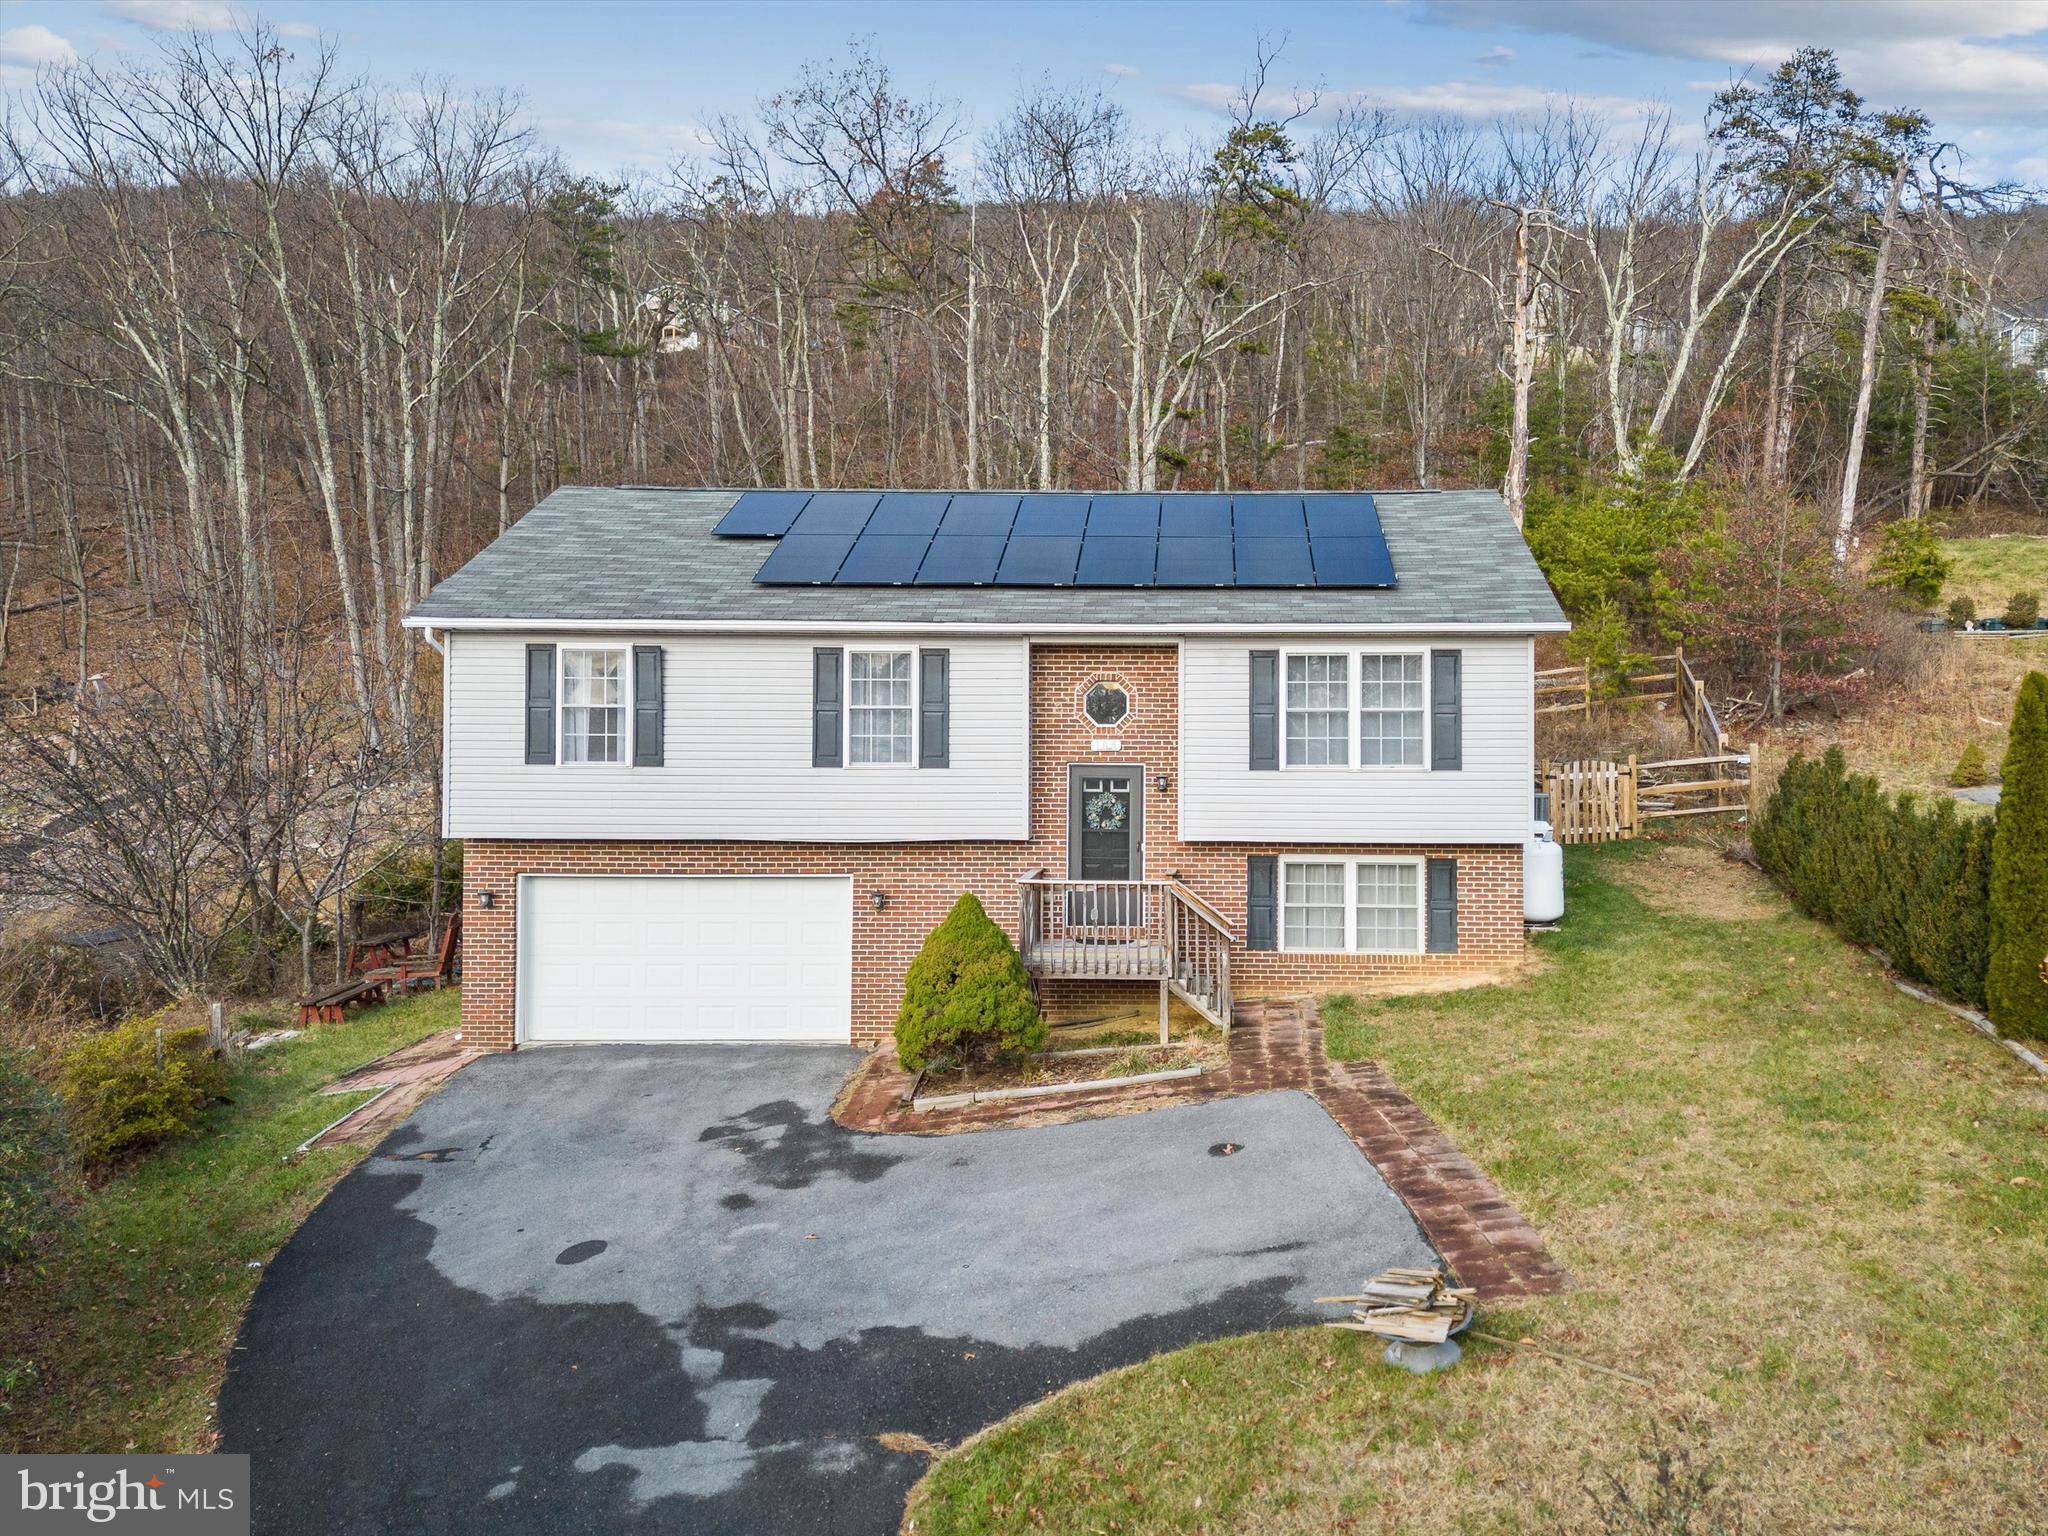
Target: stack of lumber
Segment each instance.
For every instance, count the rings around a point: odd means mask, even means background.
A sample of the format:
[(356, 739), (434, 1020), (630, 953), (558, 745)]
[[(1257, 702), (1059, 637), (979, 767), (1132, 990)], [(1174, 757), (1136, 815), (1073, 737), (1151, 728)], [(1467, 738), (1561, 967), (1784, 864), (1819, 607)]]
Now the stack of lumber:
[(1353, 1306), (1351, 1318), (1326, 1324), (1334, 1328), (1369, 1332), (1390, 1340), (1432, 1344), (1444, 1342), (1470, 1315), (1475, 1292), (1470, 1288), (1447, 1287), (1440, 1265), (1427, 1268), (1389, 1268), (1374, 1276), (1357, 1295), (1317, 1297), (1318, 1304)]

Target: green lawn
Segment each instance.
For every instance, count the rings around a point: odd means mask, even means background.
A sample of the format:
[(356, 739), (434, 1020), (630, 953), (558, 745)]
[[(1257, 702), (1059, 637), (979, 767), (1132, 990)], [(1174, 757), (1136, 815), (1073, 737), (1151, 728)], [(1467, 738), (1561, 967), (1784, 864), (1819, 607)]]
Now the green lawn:
[[(1480, 1327), (1649, 1379), (1650, 1388), (1504, 1345), (1481, 1344), (1449, 1375), (1419, 1380), (1384, 1367), (1365, 1337), (1308, 1330), (1201, 1345), (1080, 1386), (995, 1428), (937, 1463), (912, 1497), (909, 1528), (922, 1533), (1046, 1531), (1332, 1532), (2041, 1530), (2048, 1443), (2048, 1083), (1950, 1016), (1897, 994), (1867, 958), (1788, 910), (1770, 887), (1694, 847), (1635, 844), (1571, 851), (1567, 923), (1540, 943), (1545, 969), (1517, 986), (1325, 1008), (1332, 1054), (1377, 1057), (1536, 1222), (1580, 1284), (1567, 1295), (1489, 1310)], [(1679, 1459), (1678, 1483), (1703, 1494), (1715, 1518), (1612, 1517), (1612, 1478), (1653, 1509), (1652, 1459), (1657, 1446)], [(1362, 1275), (1332, 1274), (1330, 1290), (1348, 1291)]]
[(2001, 613), (2008, 598), (2016, 591), (2030, 591), (2040, 596), (2048, 612), (2048, 536), (2011, 535), (1944, 540), (1943, 548), (1955, 564), (1944, 590), (1943, 602), (1965, 593), (1975, 600), (1980, 616), (1993, 617)]
[(288, 1162), (292, 1150), (366, 1095), (322, 1097), (317, 1090), (359, 1064), (457, 1023), (457, 994), (450, 989), (354, 1016), (253, 1056), (196, 1136), (167, 1146), (85, 1198), (32, 1275), (10, 1274), (0, 1292), (0, 1445), (11, 1451), (115, 1452), (131, 1448), (177, 1452), (206, 1451), (213, 1441), (213, 1403), (228, 1350), (261, 1268), (328, 1188), (361, 1154), (359, 1148), (328, 1149)]

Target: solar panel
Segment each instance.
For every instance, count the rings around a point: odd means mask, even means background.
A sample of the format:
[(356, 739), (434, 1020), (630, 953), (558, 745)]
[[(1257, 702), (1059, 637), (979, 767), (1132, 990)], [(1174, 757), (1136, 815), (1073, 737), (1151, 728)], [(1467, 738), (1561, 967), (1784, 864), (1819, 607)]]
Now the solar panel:
[(1003, 536), (953, 536), (942, 533), (933, 539), (917, 575), (916, 582), (921, 585), (967, 586), (991, 583), (995, 580), (1006, 542)]
[(1090, 498), (1085, 495), (1063, 494), (1026, 494), (1021, 500), (1012, 532), (1018, 535), (1041, 536), (1077, 535), (1082, 533), (1087, 522)]
[(1316, 584), (1325, 587), (1390, 587), (1396, 584), (1392, 563), (1383, 538), (1317, 537), (1311, 540)]
[(1227, 536), (1216, 537), (1161, 538), (1158, 546), (1155, 585), (1163, 587), (1209, 587), (1230, 586), (1234, 579), (1232, 540)]
[(1235, 542), (1237, 586), (1264, 586), (1312, 585), (1314, 574), (1307, 537), (1303, 534), (1294, 538), (1239, 535)]
[(950, 499), (945, 493), (889, 493), (883, 495), (865, 530), (869, 534), (896, 536), (921, 535), (928, 539), (938, 528)]
[(1381, 537), (1381, 530), (1373, 499), (1369, 494), (1347, 494), (1313, 495), (1305, 498), (1307, 521), (1312, 541), (1328, 537)]
[(880, 534), (870, 531), (859, 536), (833, 579), (838, 585), (898, 585), (912, 583), (931, 543), (929, 536)]
[(743, 491), (732, 507), (713, 529), (714, 535), (726, 537), (782, 537), (811, 497), (811, 491)]
[(953, 496), (938, 530), (944, 535), (1007, 536), (1011, 531), (1020, 499), (1017, 495), (971, 493)]
[(1305, 530), (1303, 499), (1298, 495), (1255, 493), (1233, 497), (1233, 517), (1235, 532), (1240, 539), (1248, 535), (1256, 537), (1288, 537)]
[(813, 584), (830, 583), (856, 540), (853, 534), (790, 534), (779, 542), (756, 573), (755, 582), (763, 584)]
[(789, 534), (796, 535), (858, 534), (864, 528), (880, 499), (879, 494), (867, 492), (822, 491), (814, 494), (790, 526)]
[(995, 579), (999, 585), (1041, 586), (1064, 586), (1074, 584), (1075, 572), (1083, 540), (1078, 536), (1016, 536), (1009, 540)]
[(1231, 536), (1231, 496), (1221, 494), (1177, 494), (1164, 499), (1160, 528), (1163, 537)]
[(743, 492), (715, 530), (729, 537), (781, 537), (755, 576), (763, 584), (975, 586), (1193, 588), (1392, 587), (1397, 581), (1373, 499), (1366, 493), (1053, 493), (784, 491)]
[(1081, 586), (1153, 586), (1157, 541), (1149, 537), (1099, 537), (1091, 533), (1082, 541), (1077, 579)]
[(1160, 516), (1160, 497), (1155, 494), (1119, 494), (1094, 496), (1088, 513), (1087, 534), (1091, 539), (1098, 536), (1118, 537), (1129, 536), (1146, 537), (1157, 533)]

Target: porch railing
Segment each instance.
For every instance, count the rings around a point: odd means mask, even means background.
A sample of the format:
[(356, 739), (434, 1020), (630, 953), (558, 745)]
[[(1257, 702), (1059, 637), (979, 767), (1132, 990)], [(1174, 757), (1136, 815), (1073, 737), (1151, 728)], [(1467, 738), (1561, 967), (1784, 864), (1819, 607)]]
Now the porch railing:
[(1038, 870), (1019, 877), (1020, 952), (1029, 971), (1042, 978), (1158, 982), (1162, 988), (1162, 1037), (1165, 995), (1176, 995), (1227, 1032), (1231, 1016), (1230, 955), (1233, 933), (1229, 920), (1178, 880), (1072, 880), (1048, 878)]

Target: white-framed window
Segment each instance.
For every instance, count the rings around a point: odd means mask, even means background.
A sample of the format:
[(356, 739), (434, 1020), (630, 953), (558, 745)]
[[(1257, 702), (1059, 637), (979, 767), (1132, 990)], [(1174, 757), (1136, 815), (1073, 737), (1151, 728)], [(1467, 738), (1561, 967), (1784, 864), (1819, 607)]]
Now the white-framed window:
[(1303, 862), (1286, 862), (1282, 867), (1283, 948), (1288, 950), (1329, 951), (1350, 948), (1347, 933), (1347, 866), (1341, 862)]
[(1355, 767), (1367, 769), (1423, 769), (1428, 764), (1429, 730), (1427, 654), (1423, 650), (1282, 653), (1282, 766), (1286, 768)]
[(848, 651), (847, 763), (856, 766), (915, 766), (916, 685), (916, 657), (913, 651)]
[(1423, 766), (1425, 762), (1427, 706), (1424, 676), (1425, 657), (1418, 651), (1360, 655), (1358, 707), (1360, 748), (1359, 761), (1362, 766)]
[(1402, 857), (1366, 860), (1318, 858), (1282, 859), (1279, 871), (1280, 949), (1297, 952), (1422, 953), (1426, 934), (1424, 860)]
[(1420, 953), (1425, 932), (1423, 865), (1417, 860), (1356, 862), (1352, 867), (1354, 929), (1351, 948), (1368, 953)]
[(630, 718), (630, 651), (627, 647), (562, 645), (558, 650), (559, 760), (564, 765), (588, 766), (623, 765), (628, 761), (628, 722)]
[(1285, 659), (1285, 757), (1289, 766), (1347, 766), (1350, 762), (1350, 655), (1340, 654), (1288, 654)]

